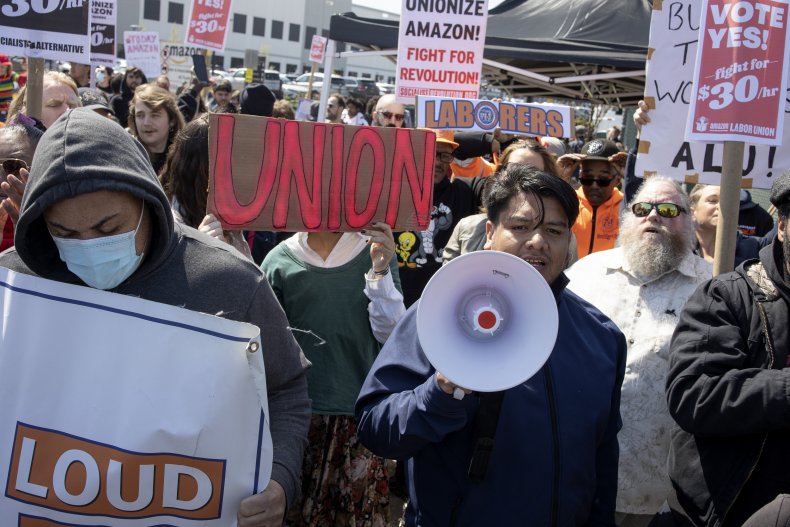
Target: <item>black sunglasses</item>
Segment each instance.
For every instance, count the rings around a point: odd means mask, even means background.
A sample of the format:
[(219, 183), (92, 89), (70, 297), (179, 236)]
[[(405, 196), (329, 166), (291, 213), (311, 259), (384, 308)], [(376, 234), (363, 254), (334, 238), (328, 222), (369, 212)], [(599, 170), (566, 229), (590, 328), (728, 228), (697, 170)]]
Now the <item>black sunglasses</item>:
[(24, 160), (12, 158), (8, 158), (6, 159), (2, 159), (0, 165), (6, 174), (12, 174), (18, 177), (20, 174), (20, 170), (23, 169), (29, 170), (29, 166)]
[(604, 179), (589, 178), (585, 177), (578, 178), (582, 185), (587, 186), (591, 186), (596, 183), (600, 187), (608, 187), (614, 180), (614, 178)]
[(678, 216), (685, 211), (682, 207), (673, 203), (661, 203), (639, 202), (632, 205), (632, 211), (636, 217), (645, 217), (649, 215), (654, 208), (661, 217), (669, 218), (673, 218)]
[(383, 117), (388, 120), (392, 118), (399, 122), (404, 120), (405, 116), (404, 114), (398, 114), (386, 111), (381, 111), (383, 112), (380, 112)]

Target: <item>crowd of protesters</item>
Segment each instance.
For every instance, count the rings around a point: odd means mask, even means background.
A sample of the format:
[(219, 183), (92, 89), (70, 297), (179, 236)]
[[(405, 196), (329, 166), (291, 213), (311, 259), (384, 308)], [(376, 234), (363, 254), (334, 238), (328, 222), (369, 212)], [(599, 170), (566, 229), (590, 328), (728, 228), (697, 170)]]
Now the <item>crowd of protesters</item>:
[[(45, 72), (41, 116), (30, 117), (24, 79), (11, 74), (9, 57), (0, 54), (0, 200), (0, 265), (15, 271), (180, 306), (259, 325), (264, 343), (274, 457), (271, 484), (262, 492), (241, 502), (238, 525), (381, 526), (391, 525), (724, 526), (788, 525), (790, 516), (790, 354), (790, 171), (774, 181), (770, 213), (742, 193), (735, 272), (712, 276), (720, 188), (712, 185), (689, 188), (659, 174), (642, 181), (632, 172), (636, 148), (626, 153), (618, 126), (595, 138), (580, 124), (572, 141), (494, 133), (436, 131), (431, 217), (426, 230), (396, 231), (378, 221), (357, 232), (252, 232), (226, 229), (207, 209), (209, 177), (209, 113), (234, 113), (294, 120), (294, 106), (258, 83), (235, 93), (229, 81), (218, 79), (208, 85), (194, 79), (173, 93), (167, 76), (151, 81), (135, 66), (122, 73), (101, 70), (92, 89), (89, 68), (72, 63), (69, 73)], [(552, 288), (561, 328), (547, 365), (526, 382), (493, 396), (458, 386), (429, 364), (417, 333), (417, 310), (427, 283), (444, 264), (463, 254), (486, 250), (504, 251), (528, 261)], [(330, 93), (323, 117), (314, 103), (309, 119), (339, 126), (407, 127), (411, 112), (391, 94), (367, 101)], [(641, 101), (633, 120), (638, 130), (651, 124), (648, 107)], [(115, 214), (112, 226), (91, 223), (109, 211)], [(96, 255), (96, 239), (118, 248)], [(492, 438), (482, 456), (481, 430)]]

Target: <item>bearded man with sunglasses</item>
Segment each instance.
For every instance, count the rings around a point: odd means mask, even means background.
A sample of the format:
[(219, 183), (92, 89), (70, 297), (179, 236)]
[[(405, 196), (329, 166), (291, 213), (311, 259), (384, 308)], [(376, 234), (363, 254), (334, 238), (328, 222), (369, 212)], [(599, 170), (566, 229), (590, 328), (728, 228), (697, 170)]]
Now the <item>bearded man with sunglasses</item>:
[(584, 144), (580, 153), (567, 154), (559, 158), (557, 162), (558, 171), (563, 179), (570, 181), (571, 176), (580, 168), (579, 179), (581, 186), (576, 190), (579, 201), (579, 215), (572, 229), (577, 241), (577, 251), (579, 259), (594, 252), (613, 248), (619, 231), (619, 221), (620, 207), (624, 194), (617, 188), (622, 177), (627, 157), (626, 152), (621, 152), (614, 142), (602, 139), (595, 139)]
[(654, 176), (646, 180), (623, 215), (617, 248), (596, 253), (579, 261), (566, 273), (570, 280), (569, 289), (594, 305), (615, 322), (628, 339), (626, 371), (621, 394), (621, 410), (623, 426), (619, 434), (620, 452), (617, 503), (617, 522), (622, 527), (639, 527), (647, 525), (669, 495), (671, 487), (666, 468), (672, 422), (663, 393), (668, 370), (669, 344), (683, 306), (697, 287), (711, 277), (712, 265), (693, 253), (694, 233), (688, 197), (676, 182), (661, 176)]

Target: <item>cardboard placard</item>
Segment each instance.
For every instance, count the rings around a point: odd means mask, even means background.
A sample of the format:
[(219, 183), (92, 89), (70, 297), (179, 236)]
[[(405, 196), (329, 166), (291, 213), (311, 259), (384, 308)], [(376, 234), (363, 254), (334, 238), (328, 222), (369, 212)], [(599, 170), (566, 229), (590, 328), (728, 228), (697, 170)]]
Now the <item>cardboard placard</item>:
[[(226, 526), (234, 523), (241, 500), (266, 487), (271, 473), (272, 451), (263, 355), (246, 351), (251, 342), (260, 348), (260, 330), (255, 326), (124, 295), (18, 274), (0, 267), (0, 310), (5, 320), (0, 329), (0, 442), (4, 447), (0, 462), (4, 498), (0, 502), (0, 521), (4, 525), (113, 525)], [(40, 331), (33, 312), (48, 319), (48, 331)]]
[(175, 42), (161, 41), (160, 48), (161, 74), (167, 75), (171, 84), (171, 91), (174, 92), (185, 83), (191, 82), (192, 76), (192, 68), (193, 62), (192, 55), (201, 54), (205, 54), (205, 49), (192, 46), (188, 46), (182, 43)]
[[(673, 0), (669, 2), (653, 2), (645, 91), (645, 101), (650, 108), (651, 122), (642, 128), (636, 171), (638, 177), (661, 174), (679, 181), (719, 184), (722, 167), (723, 144), (718, 142), (688, 141), (684, 139), (689, 106), (692, 97), (696, 95), (693, 78), (702, 2), (691, 0)], [(775, 179), (790, 168), (790, 142), (786, 134), (781, 147), (747, 144), (744, 157), (742, 186), (769, 189)], [(790, 89), (784, 95), (784, 129), (790, 127)]]
[(90, 64), (91, 42), (91, 14), (89, 1), (46, 1), (18, 0), (13, 2), (5, 1), (0, 6), (0, 53), (53, 60), (78, 62), (84, 64)]
[(129, 66), (135, 66), (141, 69), (151, 83), (161, 74), (161, 54), (159, 37), (159, 33), (155, 32), (140, 32), (124, 31), (124, 48), (126, 60)]
[(482, 64), (488, 14), (488, 0), (470, 0), (462, 2), (403, 0), (399, 28), (395, 94), (399, 102), (413, 105), (416, 95), (470, 98), (477, 98), (481, 82)]
[(185, 41), (187, 45), (196, 46), (217, 51), (224, 51), (232, 0), (193, 0)]
[(323, 63), (326, 49), (327, 42), (327, 38), (323, 37), (319, 35), (313, 35), (311, 43), (309, 58), (310, 61), (318, 63)]
[(358, 231), (376, 221), (385, 221), (395, 230), (425, 230), (429, 225), (432, 206), (433, 176), (436, 135), (430, 131), (395, 128), (360, 127), (337, 124), (303, 122), (234, 114), (211, 114), (209, 133), (210, 170), (208, 208), (221, 222), (224, 228), (278, 231)]
[(787, 28), (788, 0), (762, 0), (755, 2), (724, 0), (703, 0), (700, 34), (694, 80), (695, 95), (691, 100), (686, 138), (691, 140), (742, 141), (772, 145), (782, 144), (784, 97), (787, 87), (787, 72), (790, 55), (790, 33)]
[(566, 106), (504, 102), (497, 102), (485, 100), (417, 96), (416, 108), (416, 128), (449, 129), (460, 131), (494, 131), (498, 126), (502, 132), (522, 135), (559, 137), (571, 137), (573, 126), (572, 108)]
[(116, 58), (116, 31), (117, 11), (116, 0), (91, 0), (90, 4), (91, 8), (91, 64), (96, 64), (105, 66), (114, 67)]

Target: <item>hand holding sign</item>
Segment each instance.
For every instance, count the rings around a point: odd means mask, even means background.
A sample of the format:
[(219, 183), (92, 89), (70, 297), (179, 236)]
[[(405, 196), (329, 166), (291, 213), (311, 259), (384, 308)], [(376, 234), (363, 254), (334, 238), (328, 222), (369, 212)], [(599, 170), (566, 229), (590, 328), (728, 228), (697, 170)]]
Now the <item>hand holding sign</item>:
[(638, 102), (638, 108), (635, 112), (633, 116), (634, 123), (637, 130), (637, 134), (641, 133), (642, 126), (646, 124), (652, 122), (648, 114), (649, 113), (649, 109), (647, 105), (643, 99)]
[(221, 241), (225, 241), (221, 224), (217, 218), (209, 212), (203, 219), (198, 227), (199, 231), (208, 235)]
[(249, 497), (242, 500), (237, 517), (238, 527), (280, 527), (283, 523), (286, 507), (286, 500), (285, 493), (281, 485), (274, 480), (270, 480), (269, 484), (263, 492)]
[(371, 246), (370, 251), (372, 262), (374, 272), (381, 273), (387, 269), (394, 254), (395, 250), (395, 243), (391, 228), (388, 224), (381, 222), (376, 222), (367, 230), (360, 231), (364, 234), (370, 235), (369, 242)]

